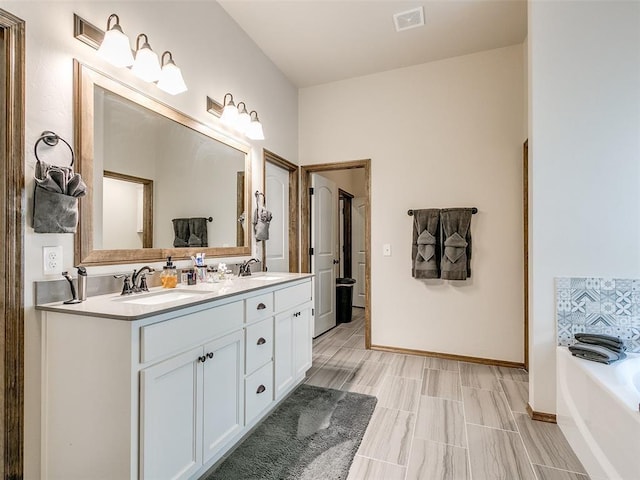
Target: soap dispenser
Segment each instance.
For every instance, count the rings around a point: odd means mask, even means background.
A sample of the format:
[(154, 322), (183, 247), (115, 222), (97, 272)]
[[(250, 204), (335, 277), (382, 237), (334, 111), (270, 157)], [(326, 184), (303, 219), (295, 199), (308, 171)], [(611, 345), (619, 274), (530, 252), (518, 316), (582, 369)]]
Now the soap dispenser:
[(172, 257), (168, 255), (166, 264), (167, 265), (163, 266), (163, 271), (161, 275), (161, 284), (163, 288), (174, 288), (177, 286), (178, 280), (177, 270), (171, 259)]

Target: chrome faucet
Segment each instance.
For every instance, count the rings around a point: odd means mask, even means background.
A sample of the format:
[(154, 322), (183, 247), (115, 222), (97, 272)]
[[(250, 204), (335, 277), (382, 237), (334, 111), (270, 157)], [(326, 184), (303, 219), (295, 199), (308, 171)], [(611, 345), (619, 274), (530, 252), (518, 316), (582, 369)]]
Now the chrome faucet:
[(241, 264), (240, 263), (238, 274), (240, 276), (250, 276), (251, 274), (251, 270), (250, 265), (253, 263), (257, 263), (260, 261), (259, 260), (255, 258), (251, 258)]
[(148, 292), (148, 287), (146, 281), (146, 273), (142, 272), (146, 271), (149, 273), (154, 273), (155, 271), (152, 267), (148, 266), (144, 266), (138, 270), (134, 270), (131, 278), (132, 288), (133, 292)]

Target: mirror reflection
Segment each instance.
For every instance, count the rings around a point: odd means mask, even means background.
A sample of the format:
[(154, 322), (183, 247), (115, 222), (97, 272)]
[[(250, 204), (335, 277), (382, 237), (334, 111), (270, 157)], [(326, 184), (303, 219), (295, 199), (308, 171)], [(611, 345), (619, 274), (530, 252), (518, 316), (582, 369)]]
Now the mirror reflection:
[(170, 107), (75, 61), (76, 79), (78, 168), (91, 188), (80, 206), (80, 221), (76, 240), (80, 247), (76, 252), (76, 264), (85, 265), (160, 260), (169, 255), (179, 258), (186, 258), (198, 251), (206, 253), (207, 257), (249, 255), (251, 228), (248, 212), (251, 198), (249, 146), (222, 135)]
[[(153, 208), (152, 241), (147, 247), (157, 248), (218, 246), (222, 247), (243, 246), (244, 235), (238, 235), (237, 226), (244, 227), (240, 220), (243, 208), (245, 154), (132, 102), (101, 87), (96, 87), (94, 93), (94, 109), (96, 113), (94, 125), (94, 172), (112, 172), (125, 177), (147, 177), (153, 184), (153, 200), (149, 207)], [(130, 189), (126, 189), (126, 180), (103, 181), (104, 175), (95, 174), (94, 179), (94, 249), (143, 248), (142, 235), (142, 192), (134, 180)]]

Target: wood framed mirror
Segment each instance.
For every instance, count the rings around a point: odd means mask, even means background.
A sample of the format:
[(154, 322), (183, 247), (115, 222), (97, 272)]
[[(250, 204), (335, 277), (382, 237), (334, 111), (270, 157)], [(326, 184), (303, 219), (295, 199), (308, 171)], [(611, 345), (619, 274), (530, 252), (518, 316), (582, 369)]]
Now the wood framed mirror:
[[(97, 265), (161, 261), (170, 255), (175, 259), (186, 259), (198, 252), (204, 252), (209, 257), (247, 256), (251, 254), (251, 164), (248, 145), (224, 135), (163, 103), (74, 60), (75, 129), (77, 168), (88, 187), (88, 194), (79, 201), (79, 223), (75, 241), (75, 265)], [(143, 194), (143, 229), (142, 248), (129, 248), (132, 244), (122, 246), (113, 242), (105, 242), (104, 228), (115, 228), (104, 224), (103, 204), (115, 201), (112, 193), (104, 188), (103, 178), (114, 177), (138, 179), (138, 183), (154, 185)], [(191, 226), (192, 232), (179, 231), (174, 220), (185, 221)], [(135, 201), (131, 201), (131, 212), (139, 209)], [(132, 237), (142, 232), (127, 232)]]

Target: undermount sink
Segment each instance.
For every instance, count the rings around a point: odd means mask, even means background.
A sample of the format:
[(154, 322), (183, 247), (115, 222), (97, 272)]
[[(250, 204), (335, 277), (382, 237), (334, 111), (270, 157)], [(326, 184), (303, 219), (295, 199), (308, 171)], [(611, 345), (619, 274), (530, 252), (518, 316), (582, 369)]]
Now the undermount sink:
[(157, 305), (192, 298), (204, 294), (211, 293), (206, 291), (188, 290), (168, 290), (139, 296), (134, 296), (123, 298), (118, 298), (115, 300), (124, 303), (142, 305)]

